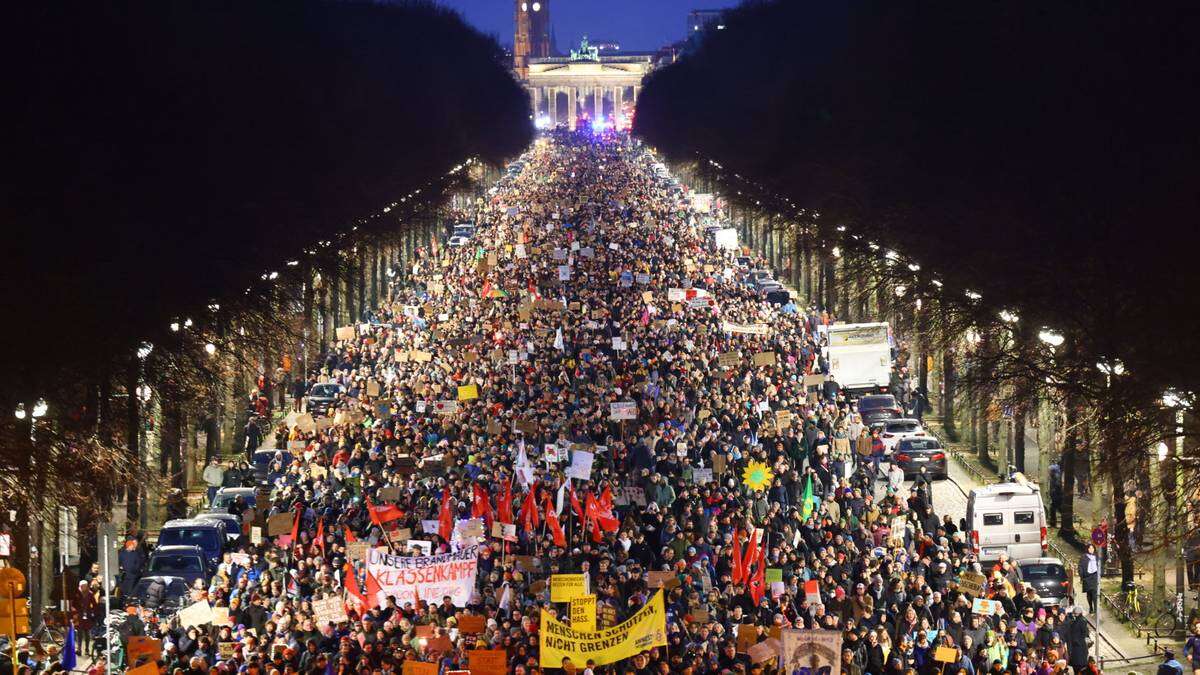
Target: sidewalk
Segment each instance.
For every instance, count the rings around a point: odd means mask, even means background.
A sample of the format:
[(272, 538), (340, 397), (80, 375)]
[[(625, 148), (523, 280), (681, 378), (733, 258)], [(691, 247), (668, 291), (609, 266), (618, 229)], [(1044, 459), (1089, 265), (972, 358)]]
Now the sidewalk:
[[(1126, 624), (1121, 622), (1113, 612), (1111, 605), (1102, 598), (1100, 613), (1101, 656), (1106, 664), (1105, 672), (1155, 672), (1159, 660), (1157, 656), (1145, 658), (1155, 654), (1154, 646), (1144, 637), (1140, 637)], [(973, 488), (1000, 481), (999, 476), (992, 470), (982, 465), (963, 443), (943, 440), (943, 444), (951, 450), (955, 461), (950, 463), (950, 478), (963, 493), (969, 493)], [(1051, 551), (1073, 570), (1077, 566), (1079, 551), (1056, 532), (1050, 542)], [(1110, 597), (1119, 587), (1119, 578), (1107, 577), (1102, 584), (1102, 594)], [(927, 418), (926, 423), (941, 440), (945, 438), (944, 429), (932, 418)], [(1027, 452), (1037, 452), (1036, 439), (1027, 437)], [(1083, 525), (1076, 525), (1086, 537), (1092, 527), (1086, 519)], [(956, 499), (947, 491), (943, 491), (946, 499)], [(1076, 598), (1081, 602), (1086, 602), (1081, 593)], [(965, 494), (962, 498), (964, 511), (966, 499)]]

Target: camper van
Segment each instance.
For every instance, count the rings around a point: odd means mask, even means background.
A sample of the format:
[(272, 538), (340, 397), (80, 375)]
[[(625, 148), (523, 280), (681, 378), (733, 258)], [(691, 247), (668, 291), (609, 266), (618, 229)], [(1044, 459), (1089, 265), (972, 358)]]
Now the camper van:
[(1014, 474), (1012, 482), (995, 484), (973, 489), (969, 494), (966, 514), (967, 532), (971, 545), (980, 561), (995, 561), (1004, 553), (1013, 561), (1044, 557), (1047, 551), (1047, 533), (1045, 513), (1038, 486), (1028, 481), (1020, 474)]
[(892, 363), (890, 332), (888, 323), (867, 323), (863, 324), (836, 324), (829, 327), (826, 351), (829, 362), (829, 372), (843, 389), (872, 392), (886, 391), (890, 382)]

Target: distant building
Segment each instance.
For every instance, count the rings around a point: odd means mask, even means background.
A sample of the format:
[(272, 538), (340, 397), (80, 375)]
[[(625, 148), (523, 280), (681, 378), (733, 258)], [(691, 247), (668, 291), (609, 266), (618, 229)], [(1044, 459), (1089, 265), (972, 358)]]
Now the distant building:
[(553, 42), (550, 21), (550, 0), (514, 0), (514, 26), (513, 67), (520, 78), (527, 78), (529, 58), (545, 58), (553, 55)]
[(687, 19), (687, 34), (689, 37), (704, 30), (710, 23), (718, 23), (722, 21), (726, 10), (722, 9), (696, 9), (689, 12)]

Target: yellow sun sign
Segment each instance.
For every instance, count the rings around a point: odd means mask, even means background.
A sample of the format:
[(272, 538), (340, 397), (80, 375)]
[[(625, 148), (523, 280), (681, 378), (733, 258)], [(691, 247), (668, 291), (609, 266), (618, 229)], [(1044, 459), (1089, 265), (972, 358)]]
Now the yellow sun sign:
[(751, 461), (744, 470), (743, 477), (743, 483), (752, 490), (766, 489), (772, 482), (774, 477), (771, 468), (761, 462), (755, 461)]

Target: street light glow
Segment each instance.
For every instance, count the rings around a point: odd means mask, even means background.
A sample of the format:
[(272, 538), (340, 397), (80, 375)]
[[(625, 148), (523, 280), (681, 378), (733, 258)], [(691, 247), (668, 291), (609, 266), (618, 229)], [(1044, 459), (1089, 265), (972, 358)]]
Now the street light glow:
[(1053, 347), (1061, 346), (1065, 340), (1064, 336), (1050, 329), (1046, 328), (1041, 330), (1038, 335), (1040, 341)]
[(1166, 443), (1162, 441), (1158, 442), (1156, 447), (1158, 459), (1162, 463), (1167, 457), (1169, 449)]
[(210, 342), (205, 345), (205, 350), (208, 355), (214, 355), (216, 351), (216, 345)]
[(999, 318), (1004, 322), (1010, 324), (1015, 324), (1019, 322), (1019, 315), (1009, 310), (1001, 310), (999, 313)]

